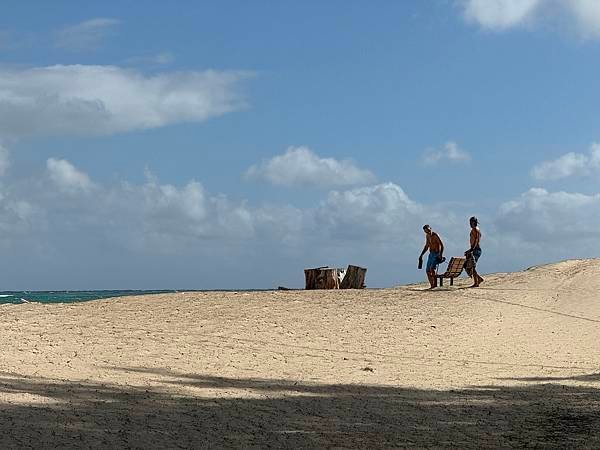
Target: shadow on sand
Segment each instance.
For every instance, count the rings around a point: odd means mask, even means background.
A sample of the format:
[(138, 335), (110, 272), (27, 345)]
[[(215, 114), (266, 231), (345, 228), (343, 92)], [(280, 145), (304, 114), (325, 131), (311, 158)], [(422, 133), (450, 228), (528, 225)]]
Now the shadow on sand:
[[(0, 374), (0, 395), (4, 398), (21, 399), (20, 404), (6, 399), (0, 406), (0, 448), (26, 447), (145, 448), (312, 448), (349, 447), (372, 448), (399, 447), (528, 447), (583, 448), (600, 447), (600, 390), (588, 387), (572, 387), (556, 384), (526, 384), (515, 387), (476, 387), (469, 389), (443, 391), (362, 385), (310, 384), (285, 380), (233, 379), (138, 368), (121, 368), (126, 371), (142, 372), (161, 387), (145, 389), (108, 384), (74, 383), (22, 376), (6, 373)], [(229, 396), (206, 395), (206, 391), (197, 390), (197, 396), (191, 395), (197, 388), (206, 388)], [(187, 389), (188, 394), (174, 394), (169, 386)], [(48, 403), (23, 403), (21, 398), (44, 400)], [(598, 381), (598, 373), (578, 379)]]

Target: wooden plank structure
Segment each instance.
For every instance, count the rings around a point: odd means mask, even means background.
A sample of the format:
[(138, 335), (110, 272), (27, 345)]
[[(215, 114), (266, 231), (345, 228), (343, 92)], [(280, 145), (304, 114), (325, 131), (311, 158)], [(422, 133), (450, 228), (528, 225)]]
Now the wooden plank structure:
[(452, 257), (449, 262), (446, 272), (442, 274), (436, 274), (436, 277), (439, 278), (440, 286), (443, 286), (443, 278), (450, 278), (450, 285), (453, 286), (453, 282), (454, 278), (460, 276), (465, 265), (466, 258), (462, 257)]
[(347, 269), (326, 267), (321, 267), (310, 269), (305, 269), (305, 290), (322, 289), (361, 289), (365, 287), (364, 283), (367, 269), (356, 266), (349, 265)]
[(340, 289), (362, 289), (366, 287), (365, 284), (366, 273), (367, 269), (357, 266), (349, 265), (346, 270), (345, 275), (342, 280), (340, 284)]
[(312, 269), (305, 269), (305, 289), (339, 289), (339, 273), (343, 269), (327, 267), (319, 267)]

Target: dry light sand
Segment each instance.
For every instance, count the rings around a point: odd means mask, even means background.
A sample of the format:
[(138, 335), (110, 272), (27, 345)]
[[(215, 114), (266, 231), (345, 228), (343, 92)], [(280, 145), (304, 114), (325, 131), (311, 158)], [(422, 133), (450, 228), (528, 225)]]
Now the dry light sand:
[(405, 447), (498, 448), (513, 447), (600, 448), (600, 260), (580, 260), (539, 267), (521, 273), (489, 275), (480, 289), (469, 289), (466, 278), (453, 287), (426, 292), (424, 284), (382, 290), (239, 293), (182, 293), (54, 305), (6, 305), (0, 308), (2, 356), (0, 360), (0, 448), (82, 447), (87, 448), (374, 448)]

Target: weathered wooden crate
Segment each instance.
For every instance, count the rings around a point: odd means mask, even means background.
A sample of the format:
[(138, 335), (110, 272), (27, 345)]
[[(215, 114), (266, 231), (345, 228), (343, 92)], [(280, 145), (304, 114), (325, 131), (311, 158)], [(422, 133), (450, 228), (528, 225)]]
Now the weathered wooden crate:
[(310, 269), (305, 269), (305, 289), (309, 290), (318, 289), (361, 289), (365, 287), (364, 283), (367, 269), (356, 266), (349, 265), (347, 269), (326, 267), (321, 267)]

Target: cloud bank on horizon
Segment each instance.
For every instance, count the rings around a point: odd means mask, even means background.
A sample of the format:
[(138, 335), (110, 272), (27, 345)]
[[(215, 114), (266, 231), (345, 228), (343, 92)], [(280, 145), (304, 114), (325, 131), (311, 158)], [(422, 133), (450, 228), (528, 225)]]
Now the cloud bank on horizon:
[[(43, 177), (21, 180), (11, 185), (4, 185), (0, 203), (2, 233), (0, 247), (6, 250), (15, 245), (33, 252), (44, 248), (49, 256), (55, 251), (48, 247), (64, 245), (64, 233), (77, 233), (102, 246), (117, 247), (129, 254), (153, 258), (208, 257), (218, 265), (221, 257), (214, 248), (238, 247), (232, 252), (253, 253), (266, 250), (271, 255), (282, 252), (301, 261), (329, 258), (332, 251), (339, 258), (360, 256), (361, 260), (387, 262), (417, 254), (422, 243), (420, 229), (423, 223), (431, 223), (444, 238), (449, 249), (456, 252), (464, 250), (467, 235), (465, 219), (473, 210), (468, 207), (421, 203), (410, 198), (399, 185), (390, 182), (330, 191), (311, 207), (297, 207), (290, 204), (270, 205), (251, 205), (247, 200), (235, 200), (222, 193), (210, 194), (199, 181), (192, 180), (180, 186), (161, 182), (148, 171), (145, 183), (136, 184), (124, 180), (110, 184), (94, 182), (87, 173), (66, 160), (49, 158)], [(543, 255), (549, 244), (556, 255), (574, 250), (585, 250), (589, 239), (600, 239), (600, 232), (595, 225), (600, 218), (600, 194), (588, 195), (533, 188), (517, 198), (501, 203), (495, 215), (481, 217), (486, 235), (486, 250), (497, 257), (513, 257), (525, 248), (532, 255)]]

